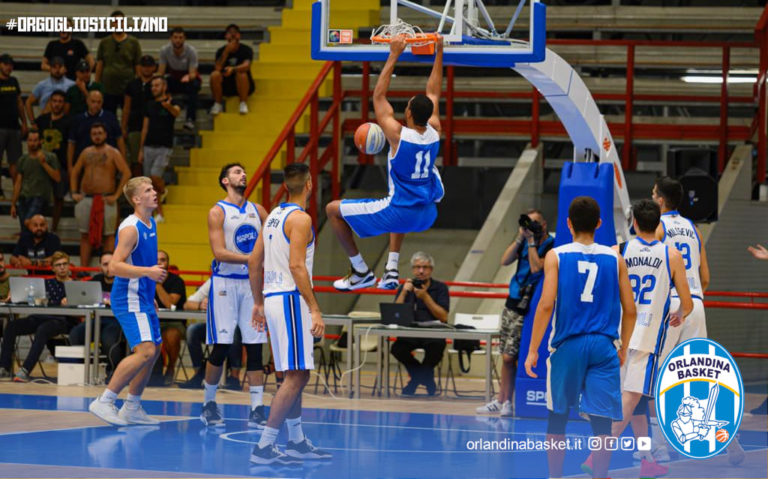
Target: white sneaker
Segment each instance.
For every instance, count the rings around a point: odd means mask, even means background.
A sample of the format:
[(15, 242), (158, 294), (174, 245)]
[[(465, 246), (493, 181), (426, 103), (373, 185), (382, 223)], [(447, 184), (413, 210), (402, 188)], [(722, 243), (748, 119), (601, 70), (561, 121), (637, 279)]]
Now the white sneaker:
[[(667, 447), (662, 445), (653, 448), (651, 452), (653, 459), (657, 462), (670, 462), (671, 458)], [(640, 462), (643, 458), (643, 454), (639, 451), (635, 451), (633, 454), (633, 459)]]
[(140, 404), (137, 409), (127, 408), (128, 402), (127, 400), (120, 409), (118, 413), (119, 417), (126, 421), (127, 423), (132, 424), (152, 425), (156, 425), (160, 423), (160, 421), (147, 415)]
[(188, 120), (183, 124), (183, 128), (186, 130), (194, 131), (196, 126), (194, 122), (190, 120)]
[(513, 415), (513, 410), (512, 406), (511, 401), (507, 400), (501, 406), (501, 410), (500, 415), (503, 417), (512, 417)]
[(216, 102), (212, 107), (210, 110), (210, 115), (214, 116), (219, 114), (223, 112), (223, 104), (221, 103)]
[(99, 397), (98, 397), (89, 404), (89, 411), (107, 423), (118, 426), (123, 426), (128, 425), (128, 422), (124, 419), (120, 417), (117, 409), (114, 403), (101, 402)]
[(496, 414), (500, 412), (502, 408), (502, 404), (495, 397), (491, 402), (477, 408), (476, 409), (476, 413), (481, 414)]
[(350, 291), (368, 287), (373, 285), (377, 282), (375, 276), (369, 268), (365, 273), (360, 273), (351, 268), (349, 274), (333, 283), (334, 288), (340, 291)]
[(239, 113), (242, 115), (248, 114), (249, 112), (248, 106), (247, 106), (246, 102), (242, 101), (241, 101), (239, 105)]
[(397, 269), (386, 269), (384, 274), (379, 281), (377, 285), (377, 289), (396, 290), (399, 286), (399, 273)]

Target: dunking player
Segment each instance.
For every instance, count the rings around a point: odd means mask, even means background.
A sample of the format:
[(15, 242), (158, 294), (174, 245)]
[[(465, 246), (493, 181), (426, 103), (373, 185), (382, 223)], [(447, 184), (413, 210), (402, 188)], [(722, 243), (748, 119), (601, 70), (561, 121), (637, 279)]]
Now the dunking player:
[(210, 210), (208, 216), (209, 241), (214, 256), (207, 314), (207, 344), (214, 344), (207, 363), (203, 385), (205, 389), (201, 420), (207, 426), (223, 426), (224, 422), (215, 400), (218, 385), (222, 372), (222, 366), (232, 344), (236, 328), (240, 329), (242, 340), (247, 352), (247, 364), (246, 373), (250, 387), (251, 409), (248, 426), (260, 428), (266, 423), (263, 401), (264, 381), (262, 359), (262, 344), (266, 342), (266, 333), (255, 329), (251, 323), (253, 300), (248, 280), (247, 261), (267, 216), (266, 210), (261, 206), (248, 201), (243, 197), (247, 184), (246, 172), (240, 163), (230, 163), (223, 167), (219, 176), (219, 184), (227, 193), (226, 198), (217, 202)]
[[(268, 420), (258, 443), (253, 449), (250, 461), (259, 464), (286, 463), (298, 459), (330, 459), (330, 454), (315, 447), (303, 433), (301, 422), (302, 392), (309, 378), (310, 370), (314, 369), (312, 336), (322, 337), (325, 329), (322, 315), (312, 289), (312, 269), (315, 244), (311, 218), (304, 210), (313, 187), (307, 164), (293, 163), (284, 168), (284, 184), (288, 192), (288, 201), (281, 204), (270, 213), (249, 259), (249, 269), (252, 292), (254, 300), (253, 325), (263, 332), (265, 323), (268, 327), (276, 371), (284, 371), (284, 381), (272, 400)], [(274, 443), (284, 420), (287, 424), (288, 440), (285, 453), (279, 451)]]
[[(600, 225), (600, 207), (592, 197), (581, 196), (574, 199), (569, 207), (567, 223), (574, 242), (552, 249), (545, 257), (545, 276), (541, 298), (536, 311), (525, 368), (528, 376), (537, 377), (533, 370), (538, 360), (538, 349), (555, 307), (555, 317), (549, 342), (550, 356), (547, 362), (547, 407), (549, 411), (547, 438), (549, 443), (565, 440), (565, 431), (571, 406), (580, 406), (581, 412), (589, 415), (594, 435), (600, 436), (602, 445), (611, 431), (611, 421), (622, 419), (620, 384), (620, 364), (624, 363), (636, 315), (626, 265), (611, 248), (594, 243), (594, 232)], [(593, 477), (606, 477), (611, 453), (604, 449), (593, 452)], [(550, 477), (562, 477), (565, 450), (547, 450)], [(621, 343), (617, 353), (615, 342), (619, 337), (619, 326)]]
[[(660, 220), (660, 207), (650, 199), (644, 199), (634, 204), (632, 208), (636, 238), (612, 248), (622, 254), (627, 267), (629, 279), (634, 294), (637, 316), (622, 374), (622, 397), (623, 419), (613, 423), (611, 436), (620, 437), (631, 417), (635, 437), (647, 436), (647, 422), (648, 400), (653, 396), (659, 365), (659, 359), (669, 327), (679, 328), (685, 318), (693, 309), (682, 257), (676, 249), (662, 243), (654, 237)], [(641, 462), (640, 477), (657, 477), (668, 473), (668, 468), (657, 464), (649, 451), (638, 451)], [(679, 309), (670, 310), (670, 295), (673, 284), (679, 295)], [(586, 472), (591, 472), (592, 456), (581, 466)]]
[[(90, 404), (89, 410), (104, 421), (114, 425), (142, 424), (151, 425), (160, 422), (147, 415), (141, 406), (140, 399), (160, 350), (161, 336), (158, 317), (155, 310), (154, 301), (156, 283), (164, 281), (168, 272), (157, 264), (157, 229), (152, 213), (158, 206), (158, 196), (149, 177), (136, 177), (129, 180), (123, 188), (124, 196), (134, 207), (134, 213), (126, 218), (119, 226), (115, 250), (109, 266), (110, 272), (115, 276), (111, 297), (111, 307), (122, 328), (132, 353), (118, 364), (104, 392)], [(127, 384), (130, 392), (119, 412), (115, 405), (116, 397)]]
[(435, 164), (438, 153), (440, 137), (439, 102), (442, 80), (442, 37), (438, 42), (432, 71), (427, 83), (426, 94), (419, 94), (410, 99), (405, 110), (406, 127), (395, 119), (393, 108), (386, 97), (395, 63), (407, 44), (400, 36), (390, 43), (390, 54), (378, 78), (373, 97), (376, 119), (389, 142), (388, 167), (389, 195), (383, 199), (337, 200), (327, 204), (326, 211), (331, 225), (351, 262), (350, 274), (334, 282), (335, 289), (346, 291), (372, 286), (376, 281), (374, 273), (370, 270), (355, 244), (352, 231), (362, 238), (390, 233), (389, 254), (384, 274), (378, 284), (379, 289), (397, 289), (399, 276), (398, 269), (399, 253), (405, 233), (418, 232), (431, 228), (437, 216), (437, 204), (444, 195), (443, 184)]

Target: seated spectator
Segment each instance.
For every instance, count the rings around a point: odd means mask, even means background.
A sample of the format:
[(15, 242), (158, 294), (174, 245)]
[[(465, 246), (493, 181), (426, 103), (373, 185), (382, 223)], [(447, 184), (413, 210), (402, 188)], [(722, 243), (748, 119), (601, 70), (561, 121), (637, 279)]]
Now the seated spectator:
[(198, 101), (198, 93), (201, 87), (201, 81), (198, 71), (198, 58), (196, 49), (185, 42), (186, 37), (183, 28), (175, 27), (171, 33), (170, 42), (160, 49), (158, 75), (166, 77), (169, 93), (186, 95), (186, 120), (183, 127), (188, 130), (195, 130), (196, 112)]
[[(17, 78), (11, 76), (14, 65), (12, 57), (3, 53), (0, 57), (0, 158), (5, 154), (9, 167), (10, 178), (14, 181), (16, 174), (16, 163), (22, 152), (21, 140), (27, 133), (27, 124), (26, 113), (21, 96), (21, 89)], [(4, 192), (0, 191), (0, 196), (4, 196)]]
[[(411, 259), (413, 278), (407, 280), (399, 287), (396, 297), (395, 303), (408, 303), (413, 305), (415, 322), (438, 321), (446, 323), (450, 304), (448, 288), (445, 284), (432, 278), (432, 274), (434, 267), (434, 259), (429, 255), (423, 252), (415, 252)], [(434, 379), (434, 369), (441, 361), (446, 344), (445, 339), (398, 338), (391, 348), (392, 355), (405, 366), (411, 378), (402, 391), (402, 395), (413, 395), (420, 384), (425, 385), (428, 394), (433, 396), (436, 392), (436, 385)], [(412, 351), (419, 348), (425, 349), (423, 362), (419, 362), (413, 357)]]
[(10, 286), (9, 281), (10, 275), (5, 266), (4, 258), (4, 254), (0, 251), (0, 303), (7, 303), (10, 299)]
[(154, 101), (148, 102), (145, 106), (139, 153), (139, 163), (142, 164), (144, 176), (150, 177), (160, 198), (156, 212), (156, 222), (163, 222), (162, 199), (165, 195), (165, 182), (163, 178), (163, 174), (169, 162), (173, 149), (174, 123), (181, 110), (168, 93), (165, 79), (160, 76), (156, 76), (152, 79), (151, 86)]
[(56, 90), (49, 100), (50, 111), (37, 117), (35, 122), (40, 130), (42, 138), (42, 150), (55, 154), (59, 162), (60, 180), (54, 184), (53, 189), (54, 206), (53, 213), (53, 231), (57, 231), (63, 204), (63, 200), (69, 190), (69, 180), (66, 155), (67, 149), (67, 141), (72, 118), (64, 113), (65, 95), (62, 91)]
[[(34, 334), (34, 339), (23, 365), (15, 375), (14, 382), (29, 382), (31, 372), (49, 340), (60, 334), (66, 334), (79, 322), (80, 318), (65, 316), (44, 315), (40, 314), (14, 320), (9, 322), (4, 332), (0, 349), (0, 378), (10, 377), (12, 365), (12, 356), (15, 348), (16, 338), (20, 335)], [(51, 257), (55, 277), (45, 280), (46, 295), (49, 306), (66, 305), (64, 281), (71, 281), (69, 256), (65, 252), (57, 251)]]
[[(70, 187), (75, 204), (75, 216), (80, 234), (80, 248), (81, 266), (89, 266), (93, 249), (103, 247), (103, 252), (112, 252), (114, 247), (114, 237), (117, 220), (117, 201), (122, 194), (123, 187), (131, 177), (130, 171), (119, 151), (106, 143), (106, 130), (103, 124), (95, 123), (91, 125), (91, 137), (93, 145), (83, 150), (71, 171), (70, 178)], [(116, 176), (120, 172), (120, 180), (119, 185)]]
[(144, 117), (145, 105), (154, 100), (151, 89), (151, 82), (157, 68), (154, 58), (149, 55), (143, 55), (140, 61), (137, 77), (131, 80), (126, 87), (122, 115), (122, 134), (127, 146), (128, 155), (126, 159), (136, 176), (141, 175), (141, 167), (139, 163), (139, 155), (142, 129)]
[(87, 105), (86, 100), (90, 91), (99, 90), (103, 95), (104, 89), (102, 84), (91, 79), (91, 67), (85, 60), (81, 60), (76, 66), (75, 79), (75, 84), (66, 91), (66, 100), (65, 113), (73, 115), (78, 115), (84, 113), (87, 109)]
[[(42, 60), (41, 66), (41, 70), (50, 72), (53, 59), (58, 57), (63, 59), (66, 69), (66, 77), (74, 81), (76, 78), (75, 73), (77, 65), (81, 62), (85, 62), (88, 66), (89, 70), (93, 70), (94, 64), (94, 60), (88, 49), (82, 41), (72, 37), (71, 32), (59, 32), (59, 39), (50, 41), (46, 46)], [(69, 19), (67, 24), (71, 27), (73, 22)]]
[(74, 164), (84, 149), (92, 145), (91, 126), (97, 122), (102, 125), (106, 133), (106, 144), (118, 149), (123, 158), (125, 158), (125, 143), (121, 133), (121, 128), (114, 114), (102, 108), (103, 96), (99, 90), (89, 91), (87, 101), (88, 109), (85, 113), (72, 117), (72, 123), (68, 140), (67, 159), (67, 165), (66, 170), (71, 172)]
[(227, 45), (218, 49), (215, 56), (216, 60), (214, 70), (211, 74), (210, 84), (215, 103), (210, 111), (210, 115), (216, 115), (224, 111), (223, 97), (238, 96), (240, 100), (239, 109), (240, 114), (248, 114), (246, 100), (253, 92), (255, 88), (250, 70), (250, 66), (253, 59), (253, 50), (248, 46), (240, 43), (240, 29), (236, 24), (230, 24), (225, 31), (225, 37), (227, 41)]
[(23, 231), (17, 243), (14, 248), (10, 262), (11, 266), (20, 268), (37, 267), (49, 267), (51, 263), (52, 255), (61, 248), (61, 242), (58, 236), (54, 233), (49, 232), (47, 222), (44, 216), (38, 214), (29, 219), (27, 223), (27, 230)]
[(39, 104), (40, 112), (44, 113), (48, 112), (47, 103), (52, 93), (57, 90), (67, 91), (70, 86), (74, 85), (74, 82), (65, 76), (66, 68), (64, 61), (61, 57), (56, 57), (51, 60), (50, 76), (44, 80), (40, 81), (34, 88), (32, 94), (29, 95), (26, 102), (27, 115), (31, 122), (35, 117), (33, 110), (33, 106)]
[(18, 216), (20, 224), (20, 230), (24, 232), (26, 220), (35, 215), (46, 213), (53, 190), (53, 184), (61, 181), (61, 175), (59, 161), (55, 154), (43, 150), (39, 130), (30, 130), (27, 136), (28, 153), (20, 157), (17, 164), (17, 175), (15, 180), (10, 212), (13, 218)]
[[(141, 46), (137, 38), (122, 31), (116, 31), (101, 40), (98, 47), (95, 74), (95, 81), (103, 83), (105, 95), (104, 100), (104, 108), (116, 115), (118, 107), (122, 107), (123, 96), (127, 85), (138, 73), (137, 67), (142, 56)], [(125, 17), (121, 11), (114, 11), (109, 17)]]
[[(164, 351), (166, 356), (166, 371), (164, 377), (165, 386), (173, 383), (174, 375), (181, 348), (181, 340), (185, 332), (186, 326), (184, 321), (163, 322), (161, 331)], [(181, 310), (186, 302), (186, 288), (181, 276), (169, 271), (165, 281), (156, 285), (156, 291), (155, 300), (160, 308), (175, 310)], [(158, 250), (158, 265), (167, 271), (169, 270), (169, 256), (166, 251)], [(162, 362), (158, 361), (161, 367)]]
[[(125, 356), (126, 349), (123, 344), (122, 337), (122, 329), (116, 318), (112, 317), (102, 316), (100, 320), (100, 348), (101, 354), (107, 355), (108, 361), (106, 366), (107, 372), (108, 378), (116, 366)], [(101, 283), (104, 302), (105, 305), (110, 305), (109, 297), (114, 279), (109, 273), (109, 263), (112, 257), (112, 253), (104, 253), (100, 259), (100, 264), (101, 272), (93, 276), (89, 281), (96, 281)], [(83, 345), (85, 338), (85, 323), (80, 323), (73, 328), (69, 334), (69, 341), (71, 345)]]
[[(206, 341), (206, 322), (195, 322), (187, 327), (186, 337), (187, 345), (195, 374), (187, 381), (179, 385), (180, 388), (191, 389), (203, 389), (202, 382), (205, 376), (205, 365), (203, 361), (203, 346)], [(239, 328), (235, 333), (233, 340), (233, 346), (229, 349), (228, 358), (228, 365), (231, 373), (227, 376), (225, 389), (241, 390), (240, 381), (240, 371), (242, 364), (243, 347)], [(210, 288), (210, 278), (190, 296), (184, 304), (184, 311), (207, 311), (208, 299)]]

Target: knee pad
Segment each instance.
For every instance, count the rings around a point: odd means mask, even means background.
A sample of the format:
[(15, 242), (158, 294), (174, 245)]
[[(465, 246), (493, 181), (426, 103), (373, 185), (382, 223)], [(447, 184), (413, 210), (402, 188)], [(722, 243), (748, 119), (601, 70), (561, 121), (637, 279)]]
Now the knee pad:
[(554, 413), (553, 411), (549, 411), (548, 423), (547, 428), (547, 434), (558, 435), (564, 435), (568, 418), (568, 413), (560, 414)]
[(262, 357), (262, 344), (245, 344), (247, 356), (246, 371), (258, 371), (263, 370)]
[(591, 426), (592, 424), (593, 435), (598, 436), (604, 435), (605, 436), (611, 436), (612, 419), (607, 417), (591, 415), (589, 414)]
[(649, 398), (646, 396), (642, 396), (634, 410), (633, 415), (647, 415), (649, 410), (648, 409)]
[(222, 366), (231, 346), (230, 344), (215, 344), (208, 358), (209, 363), (216, 367), (220, 367)]

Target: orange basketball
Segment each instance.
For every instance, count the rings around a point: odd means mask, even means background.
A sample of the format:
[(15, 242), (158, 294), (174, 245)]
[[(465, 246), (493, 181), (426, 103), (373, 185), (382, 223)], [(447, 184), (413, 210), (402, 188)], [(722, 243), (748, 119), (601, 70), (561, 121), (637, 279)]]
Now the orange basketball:
[(720, 429), (716, 431), (715, 437), (717, 441), (723, 443), (727, 442), (729, 438), (729, 434), (727, 430), (723, 429)]
[(384, 147), (386, 142), (386, 138), (380, 126), (375, 123), (368, 122), (363, 124), (356, 129), (354, 136), (354, 142), (356, 147), (365, 154), (373, 155), (379, 153)]

